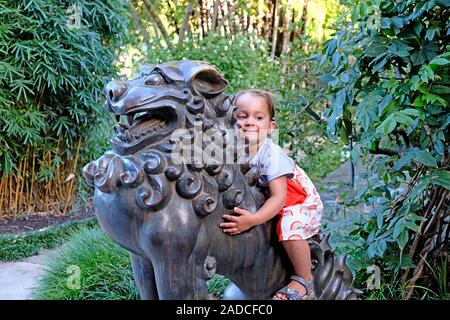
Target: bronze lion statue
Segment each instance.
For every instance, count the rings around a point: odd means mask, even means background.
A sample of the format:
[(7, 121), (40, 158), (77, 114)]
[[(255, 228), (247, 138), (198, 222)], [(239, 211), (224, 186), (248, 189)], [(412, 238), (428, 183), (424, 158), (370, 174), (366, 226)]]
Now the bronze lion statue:
[[(224, 92), (228, 83), (214, 67), (206, 62), (185, 60), (154, 65), (144, 65), (134, 79), (125, 82), (111, 81), (106, 87), (106, 108), (115, 114), (119, 122), (115, 128), (115, 136), (111, 139), (112, 150), (84, 167), (83, 174), (88, 183), (94, 187), (94, 210), (102, 228), (111, 238), (130, 252), (135, 281), (142, 299), (211, 299), (207, 291), (207, 281), (217, 273), (229, 278), (248, 299), (269, 299), (288, 282), (292, 271), (289, 261), (276, 237), (274, 219), (236, 236), (226, 235), (219, 226), (225, 213), (232, 214), (233, 207), (238, 206), (254, 212), (263, 204), (266, 194), (257, 184), (258, 174), (248, 166), (232, 162), (188, 161), (172, 156), (183, 142), (194, 140), (196, 133), (211, 130), (221, 137), (227, 137), (227, 129), (234, 127), (232, 97)], [(313, 289), (318, 299), (357, 299), (361, 292), (352, 288), (353, 277), (345, 262), (345, 257), (335, 258), (326, 238), (315, 237), (310, 242), (313, 264)], [(201, 142), (200, 148), (211, 147), (227, 148), (223, 143), (215, 144), (212, 137)], [(184, 134), (175, 134), (180, 128)]]

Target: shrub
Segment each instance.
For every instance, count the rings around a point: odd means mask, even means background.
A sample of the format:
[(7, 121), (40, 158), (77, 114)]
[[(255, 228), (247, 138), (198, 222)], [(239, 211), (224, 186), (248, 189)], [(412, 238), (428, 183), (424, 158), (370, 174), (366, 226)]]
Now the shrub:
[[(129, 256), (125, 250), (116, 244), (98, 228), (86, 228), (71, 238), (49, 261), (46, 272), (33, 294), (33, 299), (58, 300), (127, 300), (138, 299), (138, 293), (134, 283)], [(72, 283), (70, 275), (75, 275), (80, 270), (80, 280), (78, 288), (75, 277)]]
[[(102, 123), (106, 117), (100, 102), (103, 95), (102, 90), (107, 79), (114, 74), (116, 55), (127, 31), (128, 17), (126, 0), (94, 0), (81, 2), (48, 0), (14, 0), (0, 2), (0, 129), (0, 171), (3, 176), (0, 185), (0, 212), (15, 213), (31, 209), (48, 210), (50, 203), (56, 201), (63, 204), (58, 210), (66, 211), (73, 196), (79, 165), (98, 154), (105, 145), (106, 140), (102, 135)], [(70, 173), (76, 174), (74, 179), (62, 183)]]
[(228, 92), (234, 92), (238, 90), (252, 87), (256, 87), (269, 89), (279, 82), (279, 70), (277, 62), (270, 62), (267, 52), (267, 42), (260, 37), (248, 35), (228, 35), (224, 37), (213, 33), (211, 36), (203, 39), (195, 38), (185, 42), (172, 50), (161, 47), (157, 41), (149, 43), (145, 58), (147, 62), (154, 64), (174, 60), (188, 59), (205, 61), (215, 65), (229, 83)]
[(345, 24), (324, 46), (321, 62), (330, 61), (334, 67), (320, 78), (327, 83), (332, 105), (324, 115), (328, 118), (327, 133), (331, 139), (354, 137), (356, 142), (352, 157), (355, 162), (360, 161), (369, 167), (363, 178), (367, 181), (367, 187), (359, 190), (354, 202), (365, 202), (371, 209), (365, 222), (352, 231), (351, 236), (365, 241), (354, 249), (366, 266), (375, 264), (381, 267), (388, 283), (397, 278), (397, 291), (405, 287), (404, 298), (410, 298), (421, 276), (428, 258), (438, 251), (448, 251), (448, 230), (445, 226), (449, 215), (448, 209), (450, 184), (448, 137), (450, 118), (448, 111), (450, 96), (450, 55), (449, 51), (450, 13), (448, 1), (429, 1), (411, 0), (400, 2), (384, 0), (368, 0), (353, 7), (352, 21)]

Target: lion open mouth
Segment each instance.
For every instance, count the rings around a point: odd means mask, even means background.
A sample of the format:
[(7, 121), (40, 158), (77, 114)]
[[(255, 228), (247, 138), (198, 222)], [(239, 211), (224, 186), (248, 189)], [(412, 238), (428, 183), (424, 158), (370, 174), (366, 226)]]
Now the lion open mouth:
[(121, 116), (116, 114), (116, 119), (118, 123), (114, 128), (116, 135), (113, 141), (115, 144), (128, 146), (135, 145), (145, 142), (149, 142), (155, 137), (159, 137), (164, 136), (169, 133), (175, 128), (177, 116), (175, 110), (171, 107), (163, 107), (156, 110), (142, 111), (136, 109)]

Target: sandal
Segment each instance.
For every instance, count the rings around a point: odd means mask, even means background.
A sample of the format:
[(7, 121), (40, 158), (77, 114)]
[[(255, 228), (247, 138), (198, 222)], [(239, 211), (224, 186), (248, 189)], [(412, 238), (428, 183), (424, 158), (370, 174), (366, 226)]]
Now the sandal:
[(306, 290), (306, 294), (302, 296), (300, 294), (298, 291), (287, 286), (283, 287), (283, 288), (276, 292), (275, 296), (271, 299), (276, 300), (284, 300), (277, 297), (278, 292), (284, 294), (287, 298), (287, 300), (309, 300), (313, 299), (312, 282), (307, 282), (303, 278), (296, 275), (291, 275), (290, 279), (295, 281), (302, 285)]

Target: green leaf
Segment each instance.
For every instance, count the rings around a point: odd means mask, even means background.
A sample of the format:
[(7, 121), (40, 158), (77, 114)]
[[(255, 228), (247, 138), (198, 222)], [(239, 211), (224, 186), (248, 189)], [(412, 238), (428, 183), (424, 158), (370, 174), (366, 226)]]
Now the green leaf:
[(406, 248), (405, 247), (408, 242), (409, 238), (409, 234), (407, 230), (405, 228), (400, 234), (397, 239), (397, 243), (400, 249)]
[(404, 166), (410, 165), (411, 162), (414, 156), (415, 155), (411, 152), (405, 152), (405, 153), (400, 159), (396, 161), (394, 165), (393, 170), (397, 172), (397, 171), (401, 170)]
[(396, 128), (397, 124), (396, 119), (395, 121), (394, 116), (396, 115), (392, 114), (386, 118), (377, 128), (376, 132), (379, 134), (384, 133), (382, 134), (386, 135), (390, 133)]
[(435, 35), (436, 31), (436, 29), (434, 28), (429, 28), (426, 33), (425, 38), (427, 40), (432, 41)]
[(408, 201), (412, 202), (416, 201), (421, 198), (424, 193), (425, 190), (427, 190), (430, 184), (430, 177), (428, 176), (422, 176), (413, 188), (410, 193), (408, 197)]
[(444, 58), (438, 57), (436, 57), (432, 59), (429, 64), (438, 65), (446, 65), (450, 63), (450, 60)]
[(401, 28), (404, 24), (404, 20), (402, 18), (398, 17), (392, 17), (391, 20), (392, 24), (397, 28)]
[(388, 57), (385, 56), (383, 59), (379, 60), (380, 61), (376, 63), (373, 67), (372, 72), (375, 73), (382, 69), (386, 64), (388, 60)]
[(367, 101), (363, 100), (358, 104), (356, 114), (356, 123), (357, 125), (361, 125), (366, 132), (368, 129), (372, 124), (372, 122), (376, 121), (378, 118), (371, 105), (367, 104), (366, 105)]
[(377, 218), (377, 225), (380, 230), (383, 225), (383, 219), (384, 217), (383, 212), (379, 212)]
[(420, 232), (420, 227), (413, 222), (411, 221), (406, 221), (405, 226), (406, 224), (406, 227), (415, 232), (418, 233)]
[(357, 5), (353, 7), (351, 18), (352, 18), (352, 21), (357, 21), (359, 19), (360, 15), (360, 10), (359, 5)]
[(435, 158), (431, 155), (431, 153), (426, 150), (419, 150), (414, 156), (413, 160), (420, 163), (425, 165), (429, 167), (433, 167), (436, 168), (437, 166), (437, 162)]
[(450, 95), (450, 86), (440, 85), (433, 85), (430, 91), (435, 94), (442, 95)]
[(410, 108), (402, 110), (401, 109), (400, 113), (413, 116), (416, 117), (418, 117), (420, 115), (420, 111), (416, 109), (413, 109)]
[(390, 28), (391, 24), (391, 22), (389, 18), (383, 17), (385, 18), (382, 18), (380, 22), (380, 26), (382, 29), (386, 29)]
[(408, 220), (413, 221), (419, 221), (421, 222), (425, 220), (426, 219), (422, 216), (420, 216), (413, 214), (409, 214), (407, 217)]
[(438, 170), (440, 171), (435, 171), (431, 176), (431, 180), (432, 184), (441, 186), (447, 189), (448, 190), (450, 190), (450, 171), (442, 171)]
[(326, 55), (331, 56), (335, 51), (337, 47), (337, 40), (333, 39), (329, 41), (327, 47), (326, 51)]
[(413, 28), (416, 34), (419, 36), (421, 32), (423, 27), (422, 23), (419, 22), (415, 24)]
[(408, 126), (413, 126), (415, 122), (414, 121), (412, 118), (402, 113), (397, 113), (395, 116), (395, 120), (400, 123), (404, 124)]
[(410, 81), (412, 90), (417, 90), (419, 88), (420, 78), (418, 75), (414, 75), (411, 79)]
[(375, 257), (377, 254), (378, 249), (377, 244), (376, 242), (372, 243), (371, 243), (368, 248), (367, 251), (368, 256), (371, 258)]
[(339, 136), (341, 139), (343, 143), (348, 144), (349, 142), (348, 136), (344, 126), (340, 126), (342, 127), (339, 130)]
[(378, 113), (380, 117), (383, 113), (383, 110), (391, 103), (393, 99), (391, 94), (387, 94), (383, 99), (378, 108)]
[(341, 55), (339, 52), (334, 52), (332, 56), (332, 59), (331, 59), (334, 66), (336, 67), (338, 66), (340, 61)]
[(416, 266), (412, 260), (409, 255), (403, 255), (401, 258), (400, 269), (404, 269), (415, 268)]
[(404, 231), (405, 227), (405, 223), (403, 219), (399, 219), (395, 225), (394, 227), (393, 236), (394, 239), (397, 239), (400, 234)]

